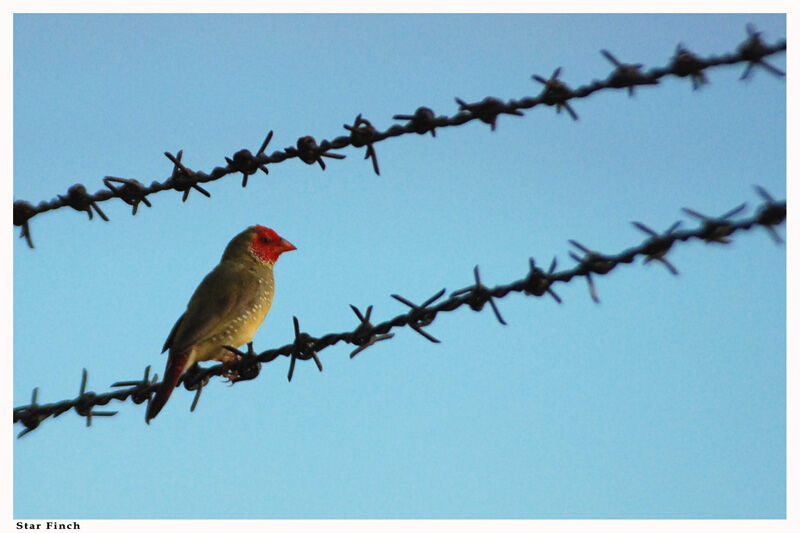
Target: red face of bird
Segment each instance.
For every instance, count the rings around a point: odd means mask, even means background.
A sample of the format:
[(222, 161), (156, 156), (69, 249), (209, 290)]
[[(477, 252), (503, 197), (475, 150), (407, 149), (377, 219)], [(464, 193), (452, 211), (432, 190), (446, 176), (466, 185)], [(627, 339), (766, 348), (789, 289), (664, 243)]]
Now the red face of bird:
[(279, 256), (284, 252), (296, 250), (296, 247), (288, 241), (281, 237), (273, 230), (264, 226), (256, 225), (254, 228), (253, 238), (251, 246), (252, 250), (258, 257), (265, 261), (272, 262), (276, 262)]

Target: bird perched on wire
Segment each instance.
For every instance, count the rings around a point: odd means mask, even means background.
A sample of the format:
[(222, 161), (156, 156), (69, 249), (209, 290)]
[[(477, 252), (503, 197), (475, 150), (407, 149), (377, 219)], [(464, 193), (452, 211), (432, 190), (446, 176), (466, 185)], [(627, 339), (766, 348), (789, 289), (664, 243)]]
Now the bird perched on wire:
[(158, 414), (167, 401), (182, 375), (194, 364), (201, 361), (214, 360), (230, 363), (237, 359), (237, 355), (222, 346), (238, 347), (251, 341), (270, 309), (274, 294), (274, 265), (281, 253), (297, 249), (294, 245), (277, 234), (274, 230), (257, 224), (248, 228), (233, 238), (226, 248), (218, 265), (203, 279), (191, 298), (184, 313), (176, 322), (165, 342), (162, 352), (170, 349), (162, 384), (148, 406), (146, 417), (147, 423)]

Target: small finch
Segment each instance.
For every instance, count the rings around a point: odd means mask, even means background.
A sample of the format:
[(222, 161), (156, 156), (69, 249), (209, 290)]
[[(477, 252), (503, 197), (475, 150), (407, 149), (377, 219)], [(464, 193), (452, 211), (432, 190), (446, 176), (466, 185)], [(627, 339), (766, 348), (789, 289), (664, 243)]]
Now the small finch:
[(224, 348), (225, 345), (238, 347), (251, 341), (256, 331), (265, 318), (272, 304), (274, 293), (273, 266), (283, 252), (296, 250), (295, 246), (278, 235), (274, 230), (257, 224), (248, 228), (233, 238), (226, 248), (219, 263), (203, 280), (194, 292), (183, 315), (178, 319), (165, 342), (162, 352), (170, 349), (162, 384), (148, 406), (146, 417), (147, 423), (158, 414), (167, 401), (182, 375), (196, 362), (214, 360), (230, 363), (236, 360), (237, 356)]

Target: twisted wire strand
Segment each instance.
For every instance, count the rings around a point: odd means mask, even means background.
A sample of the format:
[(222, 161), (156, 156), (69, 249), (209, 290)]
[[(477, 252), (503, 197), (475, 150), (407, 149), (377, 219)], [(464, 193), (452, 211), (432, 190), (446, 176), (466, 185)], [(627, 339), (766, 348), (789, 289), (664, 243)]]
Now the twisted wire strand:
[(541, 105), (554, 106), (557, 112), (564, 110), (576, 121), (578, 116), (570, 101), (585, 98), (596, 92), (611, 89), (626, 89), (632, 96), (636, 86), (657, 85), (664, 76), (689, 77), (695, 90), (708, 82), (704, 71), (714, 67), (743, 63), (747, 64), (740, 79), (748, 78), (756, 67), (778, 76), (785, 76), (783, 72), (766, 62), (765, 58), (786, 50), (786, 41), (782, 40), (770, 45), (764, 43), (758, 31), (751, 25), (747, 25), (747, 38), (732, 52), (719, 56), (699, 57), (680, 44), (669, 64), (642, 72), (643, 64), (623, 64), (608, 50), (600, 52), (615, 68), (605, 80), (596, 80), (572, 90), (560, 79), (561, 67), (557, 68), (548, 79), (534, 74), (533, 79), (544, 86), (540, 95), (505, 101), (489, 96), (478, 102), (469, 103), (456, 97), (460, 110), (452, 116), (437, 116), (430, 108), (420, 107), (412, 114), (395, 114), (392, 119), (408, 121), (405, 125), (395, 124), (381, 132), (359, 113), (352, 125), (343, 125), (350, 134), (317, 143), (313, 136), (299, 137), (297, 144), (267, 155), (266, 150), (274, 134), (270, 131), (254, 156), (248, 149), (239, 150), (231, 157), (225, 157), (227, 165), (214, 168), (210, 173), (190, 169), (182, 159), (183, 151), (163, 153), (173, 164), (172, 174), (162, 182), (154, 181), (147, 187), (136, 179), (107, 176), (102, 180), (106, 187), (90, 195), (83, 184), (71, 185), (65, 195), (34, 205), (24, 200), (14, 201), (13, 224), (18, 226), (29, 247), (33, 248), (29, 220), (41, 213), (67, 207), (86, 213), (91, 221), (96, 214), (105, 221), (109, 220), (98, 204), (117, 197), (132, 206), (132, 215), (136, 214), (141, 203), (151, 208), (148, 196), (164, 190), (177, 190), (185, 202), (193, 189), (210, 198), (210, 194), (200, 184), (218, 180), (230, 174), (242, 174), (242, 186), (246, 187), (249, 177), (260, 171), (267, 175), (271, 166), (296, 157), (309, 165), (318, 164), (323, 171), (326, 167), (324, 159), (342, 159), (346, 156), (330, 151), (351, 147), (357, 148), (366, 147), (365, 159), (370, 159), (374, 172), (380, 175), (375, 144), (390, 138), (413, 133), (436, 135), (436, 129), (457, 126), (476, 120), (482, 121), (495, 130), (499, 114), (523, 116), (522, 111)]
[[(262, 363), (269, 363), (281, 356), (290, 358), (288, 378), (291, 382), (296, 360), (313, 360), (321, 372), (323, 367), (318, 352), (342, 341), (357, 347), (350, 354), (351, 359), (370, 346), (393, 337), (393, 330), (407, 326), (431, 342), (441, 342), (425, 330), (442, 313), (447, 313), (466, 305), (478, 313), (488, 304), (501, 325), (505, 322), (495, 301), (513, 292), (534, 296), (550, 296), (559, 304), (561, 299), (554, 290), (554, 284), (570, 282), (581, 277), (586, 278), (592, 300), (600, 301), (592, 276), (606, 275), (621, 264), (632, 264), (637, 256), (644, 256), (644, 264), (653, 261), (661, 262), (674, 276), (678, 271), (666, 257), (674, 245), (692, 240), (700, 240), (706, 243), (728, 244), (734, 235), (761, 226), (776, 243), (784, 242), (775, 229), (786, 220), (786, 201), (777, 201), (763, 188), (755, 186), (756, 191), (763, 201), (752, 216), (739, 220), (732, 219), (745, 210), (747, 204), (742, 204), (717, 217), (708, 216), (686, 207), (684, 213), (700, 222), (692, 230), (676, 231), (682, 221), (675, 222), (665, 233), (658, 233), (640, 222), (631, 223), (647, 235), (644, 242), (615, 254), (606, 254), (592, 250), (572, 239), (570, 243), (583, 254), (569, 253), (578, 264), (572, 268), (556, 272), (556, 259), (552, 260), (547, 272), (538, 267), (534, 259), (530, 257), (528, 272), (520, 279), (490, 288), (482, 283), (478, 266), (474, 268), (475, 284), (453, 292), (443, 300), (446, 290), (440, 290), (422, 304), (416, 304), (397, 294), (391, 296), (409, 307), (409, 311), (374, 325), (370, 322), (372, 305), (363, 313), (354, 306), (350, 305), (358, 320), (357, 326), (352, 330), (315, 337), (301, 331), (297, 316), (293, 320), (295, 342), (256, 354), (251, 342), (246, 353), (229, 346), (239, 357), (239, 361), (230, 365), (219, 364), (205, 368), (195, 366), (181, 378), (185, 389), (197, 391), (191, 409), (195, 409), (204, 385), (214, 376), (227, 376), (233, 382), (255, 379), (259, 374)], [(31, 404), (13, 408), (13, 421), (25, 427), (18, 436), (22, 436), (35, 429), (45, 420), (73, 409), (90, 425), (93, 416), (113, 416), (117, 411), (94, 411), (95, 407), (108, 404), (112, 400), (125, 401), (130, 398), (136, 405), (146, 402), (160, 385), (147, 366), (142, 379), (116, 382), (110, 386), (124, 388), (100, 394), (86, 390), (88, 374), (84, 368), (78, 397), (48, 404), (37, 404), (38, 388), (33, 389)]]

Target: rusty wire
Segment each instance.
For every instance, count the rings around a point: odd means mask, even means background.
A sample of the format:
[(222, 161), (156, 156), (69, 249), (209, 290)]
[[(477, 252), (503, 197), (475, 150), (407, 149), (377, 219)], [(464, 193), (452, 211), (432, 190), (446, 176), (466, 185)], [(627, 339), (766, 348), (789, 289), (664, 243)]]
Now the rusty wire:
[[(344, 124), (350, 135), (336, 137), (333, 141), (323, 140), (318, 145), (313, 136), (300, 137), (295, 146), (276, 151), (269, 155), (265, 151), (274, 133), (269, 132), (255, 156), (246, 148), (225, 159), (228, 166), (215, 168), (209, 173), (190, 169), (182, 160), (183, 150), (175, 154), (164, 152), (173, 165), (171, 175), (163, 182), (153, 181), (149, 187), (135, 179), (106, 176), (103, 181), (107, 188), (90, 195), (82, 184), (71, 185), (66, 194), (49, 201), (42, 201), (36, 207), (24, 200), (14, 201), (13, 224), (21, 228), (21, 235), (33, 249), (29, 220), (38, 214), (68, 206), (88, 214), (90, 220), (95, 212), (104, 220), (109, 220), (97, 204), (117, 197), (133, 207), (133, 215), (137, 213), (139, 203), (151, 205), (146, 197), (157, 192), (171, 189), (182, 193), (182, 200), (186, 201), (192, 189), (210, 198), (210, 193), (199, 184), (217, 180), (229, 174), (242, 174), (242, 187), (248, 185), (248, 178), (260, 171), (268, 175), (268, 167), (295, 157), (310, 165), (317, 164), (325, 171), (326, 166), (323, 158), (341, 159), (346, 156), (331, 151), (351, 146), (357, 148), (366, 147), (365, 159), (370, 159), (375, 173), (379, 174), (375, 144), (389, 138), (412, 133), (435, 135), (435, 129), (460, 125), (478, 119), (495, 130), (499, 114), (523, 116), (522, 110), (541, 105), (555, 106), (557, 113), (564, 109), (575, 121), (579, 117), (569, 100), (584, 98), (604, 89), (626, 89), (632, 96), (635, 86), (657, 85), (664, 76), (689, 77), (695, 90), (708, 82), (704, 71), (715, 66), (747, 63), (741, 79), (748, 78), (756, 66), (774, 75), (785, 76), (783, 72), (766, 62), (765, 57), (787, 50), (785, 39), (768, 46), (751, 24), (746, 26), (748, 38), (733, 52), (720, 56), (698, 57), (681, 44), (668, 65), (643, 72), (641, 64), (623, 64), (608, 50), (600, 52), (615, 68), (605, 80), (596, 80), (572, 90), (560, 77), (562, 68), (558, 66), (548, 79), (536, 74), (531, 77), (545, 86), (540, 94), (506, 101), (491, 96), (472, 104), (456, 98), (460, 110), (453, 116), (437, 116), (430, 108), (420, 107), (412, 114), (395, 114), (393, 120), (407, 120), (406, 125), (394, 124), (384, 131), (378, 131), (371, 122), (359, 114), (352, 125)], [(123, 187), (116, 187), (111, 183), (121, 183)]]
[[(557, 263), (554, 258), (547, 272), (537, 267), (532, 257), (525, 276), (508, 284), (489, 288), (482, 282), (478, 267), (474, 268), (475, 284), (453, 292), (443, 300), (446, 290), (441, 289), (419, 306), (397, 294), (390, 295), (410, 308), (407, 312), (375, 325), (370, 322), (372, 305), (364, 313), (350, 305), (359, 322), (353, 330), (316, 337), (302, 331), (297, 317), (293, 318), (294, 342), (281, 347), (256, 353), (251, 342), (246, 353), (227, 346), (240, 360), (232, 364), (219, 364), (205, 368), (195, 365), (180, 379), (186, 389), (197, 391), (190, 410), (195, 409), (203, 388), (213, 376), (225, 375), (233, 382), (255, 379), (259, 374), (262, 363), (269, 363), (281, 356), (290, 357), (288, 378), (291, 382), (297, 360), (313, 360), (320, 372), (323, 368), (318, 352), (341, 341), (356, 346), (350, 355), (351, 359), (368, 347), (394, 336), (392, 329), (407, 326), (431, 342), (441, 342), (423, 329), (432, 324), (439, 313), (450, 312), (466, 304), (478, 313), (489, 303), (498, 322), (506, 324), (495, 301), (515, 292), (538, 297), (549, 295), (560, 305), (561, 299), (552, 288), (555, 283), (567, 283), (582, 276), (587, 279), (592, 300), (600, 301), (592, 276), (605, 275), (621, 264), (631, 264), (637, 256), (644, 256), (643, 264), (653, 261), (660, 261), (674, 276), (678, 271), (665, 257), (676, 243), (697, 239), (708, 243), (727, 244), (735, 233), (762, 226), (779, 245), (783, 241), (774, 228), (786, 219), (786, 201), (777, 201), (762, 188), (756, 185), (756, 191), (764, 201), (751, 217), (735, 221), (732, 217), (743, 212), (747, 204), (743, 204), (717, 217), (708, 217), (685, 207), (682, 212), (701, 221), (696, 229), (677, 231), (680, 220), (663, 233), (658, 233), (639, 221), (631, 223), (648, 236), (640, 245), (610, 255), (594, 251), (575, 240), (569, 242), (584, 254), (569, 253), (578, 264), (570, 269), (555, 271)], [(78, 397), (50, 404), (37, 404), (38, 387), (34, 389), (31, 403), (14, 409), (13, 420), (26, 426), (18, 436), (23, 436), (39, 426), (41, 422), (51, 416), (55, 417), (71, 409), (87, 419), (88, 426), (93, 416), (113, 416), (116, 412), (94, 412), (93, 407), (108, 404), (112, 399), (124, 401), (130, 398), (136, 405), (147, 401), (160, 385), (156, 376), (151, 378), (149, 365), (140, 380), (115, 382), (110, 387), (127, 387), (100, 395), (86, 390), (87, 374), (84, 368)]]

